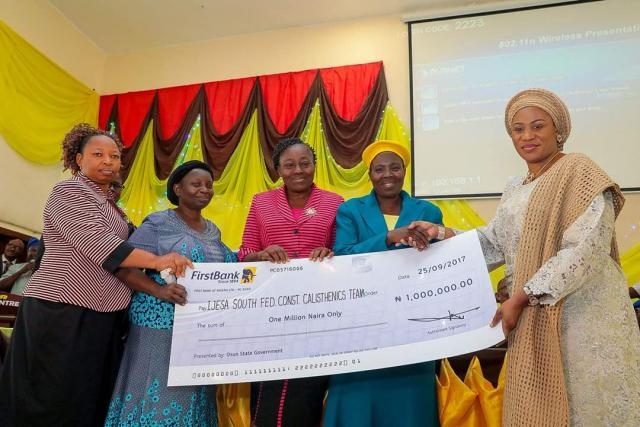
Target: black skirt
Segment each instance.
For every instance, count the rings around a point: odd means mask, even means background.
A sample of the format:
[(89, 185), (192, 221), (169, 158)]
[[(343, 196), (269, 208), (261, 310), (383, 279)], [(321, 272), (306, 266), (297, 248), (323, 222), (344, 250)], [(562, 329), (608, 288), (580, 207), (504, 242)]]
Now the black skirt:
[(106, 313), (94, 311), (86, 308), (27, 297), (22, 301), (8, 352), (0, 378), (0, 426), (103, 426), (123, 350), (123, 336), (126, 332), (127, 319), (126, 310)]
[(297, 379), (251, 383), (251, 427), (317, 427), (321, 425), (324, 400), (328, 385), (328, 377), (312, 377)]

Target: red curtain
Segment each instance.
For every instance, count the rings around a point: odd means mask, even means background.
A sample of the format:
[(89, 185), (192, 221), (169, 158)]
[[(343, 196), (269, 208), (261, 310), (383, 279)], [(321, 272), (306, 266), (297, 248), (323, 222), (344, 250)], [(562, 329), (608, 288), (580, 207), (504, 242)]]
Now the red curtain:
[(349, 121), (353, 121), (361, 109), (365, 101), (378, 78), (382, 62), (377, 63), (321, 69), (320, 73), (325, 91), (336, 113), (343, 119)]
[(188, 109), (200, 88), (200, 84), (175, 87), (157, 90), (158, 98), (158, 124), (160, 135), (164, 140), (174, 136), (184, 118)]
[(154, 89), (149, 91), (125, 93), (117, 96), (118, 112), (116, 125), (122, 142), (125, 147), (131, 146), (138, 135), (145, 131), (146, 126), (142, 126), (145, 118), (149, 112), (153, 101), (157, 93)]
[(205, 83), (204, 88), (209, 111), (209, 117), (215, 131), (221, 134), (227, 133), (239, 119), (245, 107), (255, 83), (256, 77), (246, 78), (216, 82)]
[(107, 129), (112, 122), (125, 147), (125, 177), (136, 153), (139, 143), (150, 122), (154, 120), (154, 152), (156, 159), (156, 173), (160, 179), (167, 177), (197, 116), (201, 117), (204, 158), (214, 169), (216, 177), (220, 175), (237, 144), (253, 112), (257, 111), (261, 144), (267, 167), (274, 178), (275, 174), (270, 158), (272, 150), (281, 138), (300, 135), (315, 102), (319, 101), (328, 144), (334, 158), (342, 166), (351, 167), (358, 161), (362, 151), (373, 139), (388, 97), (382, 62), (270, 75), (102, 96), (100, 101), (99, 126)]

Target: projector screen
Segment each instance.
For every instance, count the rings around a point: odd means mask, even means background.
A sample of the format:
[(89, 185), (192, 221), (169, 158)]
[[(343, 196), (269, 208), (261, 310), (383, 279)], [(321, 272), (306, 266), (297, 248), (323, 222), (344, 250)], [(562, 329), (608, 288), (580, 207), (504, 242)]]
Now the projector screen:
[(526, 176), (526, 164), (517, 154), (504, 126), (504, 109), (509, 99), (520, 90), (536, 87), (548, 89), (558, 94), (569, 107), (573, 127), (564, 151), (585, 153), (598, 163), (624, 190), (640, 190), (640, 0), (606, 0), (502, 11), (409, 23), (414, 193), (418, 197), (483, 197), (500, 195), (509, 176)]

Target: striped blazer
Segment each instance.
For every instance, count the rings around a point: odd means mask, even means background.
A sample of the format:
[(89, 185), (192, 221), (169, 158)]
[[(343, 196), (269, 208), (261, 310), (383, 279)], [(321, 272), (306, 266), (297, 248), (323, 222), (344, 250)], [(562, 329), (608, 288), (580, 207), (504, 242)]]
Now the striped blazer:
[(102, 312), (116, 311), (126, 308), (130, 301), (131, 291), (112, 274), (133, 249), (126, 241), (128, 233), (127, 223), (113, 201), (105, 196), (98, 186), (79, 172), (74, 177), (55, 185), (47, 201), (44, 212), (44, 228), (43, 232), (46, 248), (38, 270), (34, 272), (24, 292), (24, 296), (79, 306)]
[(241, 262), (248, 254), (260, 251), (271, 245), (281, 246), (291, 258), (305, 258), (309, 256), (313, 249), (320, 247), (332, 248), (335, 238), (335, 220), (337, 209), (343, 201), (342, 197), (334, 193), (319, 189), (314, 185), (302, 215), (296, 220), (293, 215), (287, 199), (285, 188), (282, 187), (255, 195), (252, 201), (244, 230), (242, 242), (239, 252), (239, 258)]

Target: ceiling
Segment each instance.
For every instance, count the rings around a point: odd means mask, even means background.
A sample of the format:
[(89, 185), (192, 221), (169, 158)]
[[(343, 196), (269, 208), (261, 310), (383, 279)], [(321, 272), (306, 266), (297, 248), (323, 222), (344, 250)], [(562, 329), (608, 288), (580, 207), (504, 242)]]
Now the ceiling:
[[(113, 54), (133, 52), (152, 48), (245, 34), (385, 15), (407, 15), (424, 11), (445, 9), (468, 6), (473, 7), (489, 3), (532, 3), (532, 0), (49, 0), (49, 2), (71, 21), (102, 50), (107, 54)], [(550, 0), (538, 0), (537, 3), (546, 2)]]

